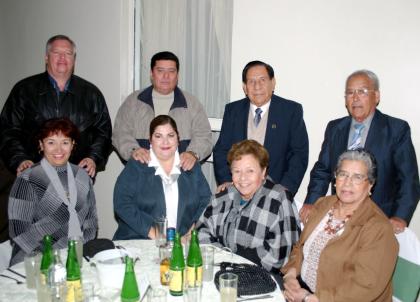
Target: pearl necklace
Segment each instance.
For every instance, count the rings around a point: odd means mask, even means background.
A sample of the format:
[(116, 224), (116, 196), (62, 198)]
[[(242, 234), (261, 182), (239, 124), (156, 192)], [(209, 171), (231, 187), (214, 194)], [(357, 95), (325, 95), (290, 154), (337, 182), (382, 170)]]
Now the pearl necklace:
[(350, 219), (351, 215), (352, 214), (346, 215), (346, 216), (344, 220), (341, 220), (335, 219), (336, 221), (338, 220), (338, 223), (334, 223), (334, 220), (333, 212), (335, 208), (335, 206), (328, 211), (328, 219), (324, 228), (324, 230), (327, 234), (332, 235), (334, 235), (338, 233), (344, 226), (346, 222)]

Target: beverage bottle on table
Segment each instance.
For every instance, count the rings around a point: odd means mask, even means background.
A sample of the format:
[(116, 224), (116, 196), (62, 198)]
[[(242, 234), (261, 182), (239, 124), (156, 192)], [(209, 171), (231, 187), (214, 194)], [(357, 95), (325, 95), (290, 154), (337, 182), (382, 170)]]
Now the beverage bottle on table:
[(192, 287), (201, 286), (202, 282), (202, 275), (203, 271), (202, 268), (203, 264), (201, 252), (198, 239), (197, 231), (193, 230), (191, 235), (191, 239), (188, 253), (187, 262), (187, 278), (188, 286)]
[(52, 238), (50, 235), (49, 235), (45, 235), (43, 239), (43, 252), (41, 262), (40, 270), (43, 275), (43, 281), (47, 282), (46, 281), (48, 273), (48, 270), (53, 260)]
[(59, 250), (54, 250), (53, 261), (48, 270), (48, 277), (47, 284), (51, 291), (51, 298), (52, 302), (66, 302), (66, 269), (62, 263)]
[(127, 256), (125, 258), (126, 267), (125, 265), (125, 272), (123, 284), (121, 292), (121, 301), (124, 302), (135, 302), (139, 301), (140, 295), (138, 287), (134, 270), (133, 259)]
[(166, 240), (166, 244), (165, 245), (160, 247), (159, 249), (160, 261), (160, 276), (161, 284), (164, 285), (169, 285), (169, 272), (170, 260), (174, 243), (175, 233), (175, 228), (167, 228)]
[(174, 244), (175, 236), (175, 232), (176, 234), (175, 228), (171, 227), (168, 227), (166, 236), (167, 244), (170, 248), (171, 250)]
[(171, 295), (175, 296), (179, 296), (183, 295), (184, 282), (185, 272), (185, 263), (183, 255), (183, 249), (181, 243), (181, 238), (179, 233), (177, 232), (175, 236), (174, 246), (173, 246), (171, 259), (170, 262), (170, 276), (169, 291)]
[(83, 296), (81, 280), (81, 273), (80, 266), (78, 262), (76, 250), (76, 244), (74, 240), (68, 240), (68, 254), (66, 263), (67, 275), (67, 302), (79, 302), (83, 301)]

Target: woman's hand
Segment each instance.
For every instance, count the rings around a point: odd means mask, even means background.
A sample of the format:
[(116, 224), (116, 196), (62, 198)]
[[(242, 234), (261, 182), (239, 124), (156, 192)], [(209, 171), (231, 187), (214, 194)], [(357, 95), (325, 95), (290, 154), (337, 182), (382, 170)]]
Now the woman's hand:
[(154, 227), (151, 227), (149, 231), (148, 236), (149, 238), (154, 240), (155, 238), (156, 240), (156, 231)]

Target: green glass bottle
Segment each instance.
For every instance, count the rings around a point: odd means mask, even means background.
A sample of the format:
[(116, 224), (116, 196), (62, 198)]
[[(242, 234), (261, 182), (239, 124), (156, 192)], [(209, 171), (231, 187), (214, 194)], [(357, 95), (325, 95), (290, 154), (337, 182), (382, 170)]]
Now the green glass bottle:
[(48, 270), (53, 260), (52, 238), (50, 235), (49, 235), (45, 235), (43, 239), (43, 252), (42, 256), (40, 269), (44, 279), (43, 281), (46, 281), (48, 274)]
[(191, 239), (189, 249), (187, 260), (187, 281), (189, 286), (194, 286), (194, 287), (202, 285), (202, 267), (203, 265), (202, 258), (197, 232), (196, 230), (192, 230)]
[(169, 291), (171, 295), (175, 296), (179, 296), (183, 295), (184, 282), (185, 274), (185, 263), (183, 253), (183, 249), (181, 243), (181, 238), (179, 233), (176, 233), (175, 238), (174, 245), (172, 250), (172, 254), (170, 262), (170, 276)]
[(121, 292), (121, 302), (135, 302), (139, 301), (140, 297), (140, 295), (136, 279), (136, 277), (134, 269), (133, 259), (127, 256), (125, 258), (126, 267), (125, 265), (125, 272), (123, 284)]
[(83, 301), (82, 285), (81, 280), (81, 273), (80, 266), (78, 262), (76, 250), (76, 242), (73, 240), (68, 240), (68, 254), (66, 263), (67, 277), (67, 302), (79, 302)]

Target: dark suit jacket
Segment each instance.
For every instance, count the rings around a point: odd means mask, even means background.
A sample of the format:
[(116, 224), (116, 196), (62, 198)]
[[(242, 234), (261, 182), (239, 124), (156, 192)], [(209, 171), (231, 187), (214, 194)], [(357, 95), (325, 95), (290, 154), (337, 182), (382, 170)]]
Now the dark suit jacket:
[[(420, 197), (420, 190), (418, 169), (415, 151), (411, 139), (410, 128), (407, 122), (384, 114), (376, 109), (368, 134), (364, 148), (375, 156), (377, 163), (377, 179), (371, 197), (389, 218), (395, 216), (403, 219), (409, 223)], [(334, 171), (339, 155), (346, 151), (351, 121), (351, 115), (343, 118), (331, 121), (327, 125), (320, 155), (311, 172), (310, 182), (308, 188), (308, 192), (305, 202), (311, 204), (327, 193), (329, 184), (334, 181)], [(335, 193), (333, 185), (331, 192)]]
[[(264, 147), (268, 150), (270, 158), (269, 161), (268, 173), (275, 182), (281, 184), (286, 188), (294, 195), (297, 191), (307, 168), (309, 147), (307, 131), (303, 118), (303, 110), (301, 105), (295, 102), (273, 95), (271, 99), (271, 103), (269, 108), (267, 126)], [(226, 105), (220, 135), (213, 151), (214, 166), (216, 179), (219, 184), (232, 180), (227, 161), (227, 154), (233, 144), (248, 138), (247, 137), (247, 129), (250, 101), (247, 97), (243, 99)]]

